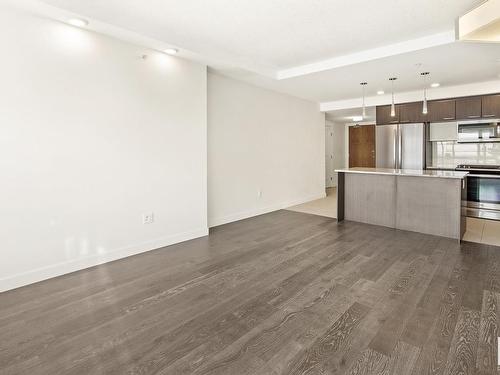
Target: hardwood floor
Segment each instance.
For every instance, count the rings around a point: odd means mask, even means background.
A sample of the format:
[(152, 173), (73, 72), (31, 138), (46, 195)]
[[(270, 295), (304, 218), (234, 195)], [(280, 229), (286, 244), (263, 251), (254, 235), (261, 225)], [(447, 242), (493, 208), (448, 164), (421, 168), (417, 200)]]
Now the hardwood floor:
[(280, 211), (212, 229), (210, 236), (129, 258), (0, 294), (0, 374), (238, 374), (381, 374), (414, 375), (497, 374), (497, 339), (500, 321), (500, 248), (477, 243), (459, 243), (449, 239), (350, 222), (337, 223), (334, 219), (288, 211)]

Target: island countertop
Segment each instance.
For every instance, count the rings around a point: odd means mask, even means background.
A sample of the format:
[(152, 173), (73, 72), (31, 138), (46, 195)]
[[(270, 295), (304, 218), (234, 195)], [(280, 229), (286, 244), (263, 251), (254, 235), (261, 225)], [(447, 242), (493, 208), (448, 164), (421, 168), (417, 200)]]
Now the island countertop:
[(443, 178), (460, 179), (465, 178), (468, 174), (468, 172), (455, 171), (445, 170), (424, 170), (402, 169), (378, 168), (359, 168), (351, 168), (334, 170), (335, 172), (346, 173), (373, 174), (384, 175), (405, 176), (418, 177)]

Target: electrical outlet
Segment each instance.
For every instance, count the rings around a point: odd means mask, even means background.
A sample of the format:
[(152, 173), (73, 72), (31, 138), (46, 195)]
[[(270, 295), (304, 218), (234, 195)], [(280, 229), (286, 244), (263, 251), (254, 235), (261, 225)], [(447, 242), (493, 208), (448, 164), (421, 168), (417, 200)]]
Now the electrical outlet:
[(152, 224), (154, 221), (154, 215), (151, 211), (151, 213), (146, 213), (142, 215), (143, 219), (143, 224)]
[(262, 190), (263, 189), (258, 189), (258, 190), (257, 194), (258, 198), (262, 198), (263, 193)]

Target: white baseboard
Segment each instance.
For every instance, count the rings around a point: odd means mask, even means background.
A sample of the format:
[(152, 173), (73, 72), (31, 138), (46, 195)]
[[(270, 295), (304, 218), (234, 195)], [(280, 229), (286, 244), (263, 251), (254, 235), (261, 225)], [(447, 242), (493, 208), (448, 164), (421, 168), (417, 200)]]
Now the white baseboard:
[(282, 202), (270, 205), (264, 207), (256, 208), (241, 212), (221, 217), (209, 218), (209, 228), (248, 218), (264, 214), (297, 205), (308, 202), (314, 200), (324, 198), (327, 194), (324, 192), (322, 192), (297, 199), (289, 201)]
[(2, 292), (30, 284), (66, 274), (112, 261), (153, 250), (200, 237), (208, 235), (208, 227), (196, 230), (172, 235), (119, 249), (112, 250), (104, 254), (90, 256), (60, 263), (18, 274), (4, 278), (0, 278), (0, 292)]

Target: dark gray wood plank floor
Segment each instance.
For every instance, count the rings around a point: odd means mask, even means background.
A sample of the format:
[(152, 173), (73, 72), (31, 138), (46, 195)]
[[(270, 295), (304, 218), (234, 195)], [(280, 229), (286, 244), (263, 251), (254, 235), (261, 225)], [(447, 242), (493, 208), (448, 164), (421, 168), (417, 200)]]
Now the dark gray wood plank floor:
[(276, 212), (212, 229), (210, 236), (139, 255), (0, 294), (0, 374), (233, 374), (382, 374), (413, 375), (498, 374), (496, 349), (500, 320), (500, 248), (480, 244), (462, 243), (443, 238), (350, 222), (338, 223), (332, 219), (289, 211)]

